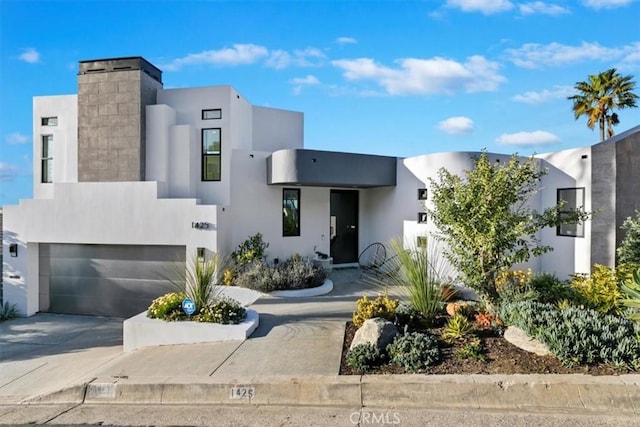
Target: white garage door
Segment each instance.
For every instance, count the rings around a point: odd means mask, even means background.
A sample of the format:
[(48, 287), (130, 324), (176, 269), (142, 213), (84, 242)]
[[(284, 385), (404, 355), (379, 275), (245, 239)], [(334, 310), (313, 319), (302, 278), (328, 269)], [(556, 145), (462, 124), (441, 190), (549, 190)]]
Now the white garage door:
[(40, 310), (57, 313), (109, 316), (120, 317), (129, 317), (146, 310), (153, 299), (167, 292), (174, 290), (171, 280), (179, 268), (185, 269), (185, 247), (181, 246), (86, 245), (76, 244), (40, 244)]

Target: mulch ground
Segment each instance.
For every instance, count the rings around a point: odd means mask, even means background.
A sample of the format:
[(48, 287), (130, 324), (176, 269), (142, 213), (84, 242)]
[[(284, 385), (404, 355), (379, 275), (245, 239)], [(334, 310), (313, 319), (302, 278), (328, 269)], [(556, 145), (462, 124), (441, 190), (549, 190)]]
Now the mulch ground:
[[(440, 346), (442, 354), (442, 361), (436, 365), (430, 367), (423, 373), (428, 374), (577, 374), (600, 375), (616, 375), (629, 373), (606, 365), (590, 366), (582, 366), (571, 368), (562, 365), (558, 359), (553, 356), (540, 356), (523, 350), (506, 341), (500, 334), (490, 330), (483, 330), (476, 335), (481, 339), (486, 360), (462, 359), (455, 356), (456, 350), (461, 347), (463, 343), (446, 344), (440, 340)], [(346, 327), (340, 372), (341, 375), (353, 375), (360, 374), (346, 364), (346, 355), (354, 335), (357, 329), (352, 322), (348, 322)], [(367, 372), (367, 374), (402, 374), (407, 372), (402, 367), (388, 363)], [(425, 331), (439, 338), (442, 327), (429, 329)]]

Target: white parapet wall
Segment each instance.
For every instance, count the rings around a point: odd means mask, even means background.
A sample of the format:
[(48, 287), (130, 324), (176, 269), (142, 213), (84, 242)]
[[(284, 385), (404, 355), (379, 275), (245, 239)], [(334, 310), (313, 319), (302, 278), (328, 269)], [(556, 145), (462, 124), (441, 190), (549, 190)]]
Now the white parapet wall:
[(259, 315), (255, 310), (247, 309), (245, 320), (238, 325), (227, 325), (189, 321), (177, 321), (171, 322), (148, 318), (146, 311), (124, 321), (123, 326), (123, 352), (130, 352), (140, 348), (167, 345), (203, 343), (239, 340), (244, 340), (250, 336), (259, 325)]

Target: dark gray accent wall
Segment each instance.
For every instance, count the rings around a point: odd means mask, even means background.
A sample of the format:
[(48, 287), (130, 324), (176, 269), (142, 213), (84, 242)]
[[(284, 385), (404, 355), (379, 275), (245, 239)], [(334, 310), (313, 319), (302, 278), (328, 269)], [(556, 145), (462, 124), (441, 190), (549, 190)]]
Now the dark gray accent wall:
[(593, 145), (591, 154), (592, 168), (592, 177), (591, 202), (593, 213), (591, 224), (591, 264), (600, 264), (614, 267), (615, 261), (615, 254), (616, 186), (616, 166), (615, 145), (607, 142)]
[(140, 57), (85, 61), (80, 62), (78, 78), (78, 181), (83, 182), (128, 181), (143, 181), (145, 174), (145, 105), (155, 104), (157, 90), (162, 88), (161, 71)]
[(616, 148), (616, 222), (617, 226), (616, 233), (616, 247), (618, 247), (624, 236), (624, 231), (620, 228), (625, 219), (630, 216), (635, 216), (635, 211), (640, 208), (640, 127), (638, 127), (636, 132), (625, 136), (615, 144)]
[(267, 158), (267, 183), (271, 185), (292, 185), (355, 188), (367, 188), (391, 186), (396, 186), (396, 176), (397, 158), (393, 157), (301, 149), (288, 149), (276, 151)]
[(591, 258), (592, 264), (601, 264), (614, 267), (616, 259), (615, 251), (624, 236), (620, 228), (625, 218), (634, 215), (634, 211), (640, 207), (640, 125), (593, 146), (591, 158), (592, 162), (592, 180), (591, 201), (593, 213), (591, 239)]

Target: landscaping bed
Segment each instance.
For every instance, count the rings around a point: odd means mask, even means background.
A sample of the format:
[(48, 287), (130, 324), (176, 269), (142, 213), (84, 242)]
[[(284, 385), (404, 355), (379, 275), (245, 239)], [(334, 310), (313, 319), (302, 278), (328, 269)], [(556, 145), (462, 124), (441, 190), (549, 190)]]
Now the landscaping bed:
[[(442, 357), (440, 362), (423, 370), (423, 374), (577, 374), (600, 375), (616, 375), (636, 372), (623, 369), (617, 369), (607, 365), (565, 367), (555, 356), (540, 356), (523, 350), (510, 343), (499, 334), (490, 329), (479, 331), (476, 335), (480, 340), (485, 351), (483, 353), (486, 359), (482, 361), (471, 358), (462, 359), (455, 356), (456, 351), (463, 346), (463, 342), (454, 343), (450, 345), (439, 340)], [(340, 375), (355, 375), (360, 373), (346, 364), (346, 356), (357, 328), (350, 320), (346, 326), (340, 370)], [(367, 370), (367, 374), (402, 374), (407, 373), (404, 368), (389, 363), (385, 363)], [(421, 332), (427, 332), (438, 337), (442, 332), (446, 317), (440, 317), (435, 327)]]

